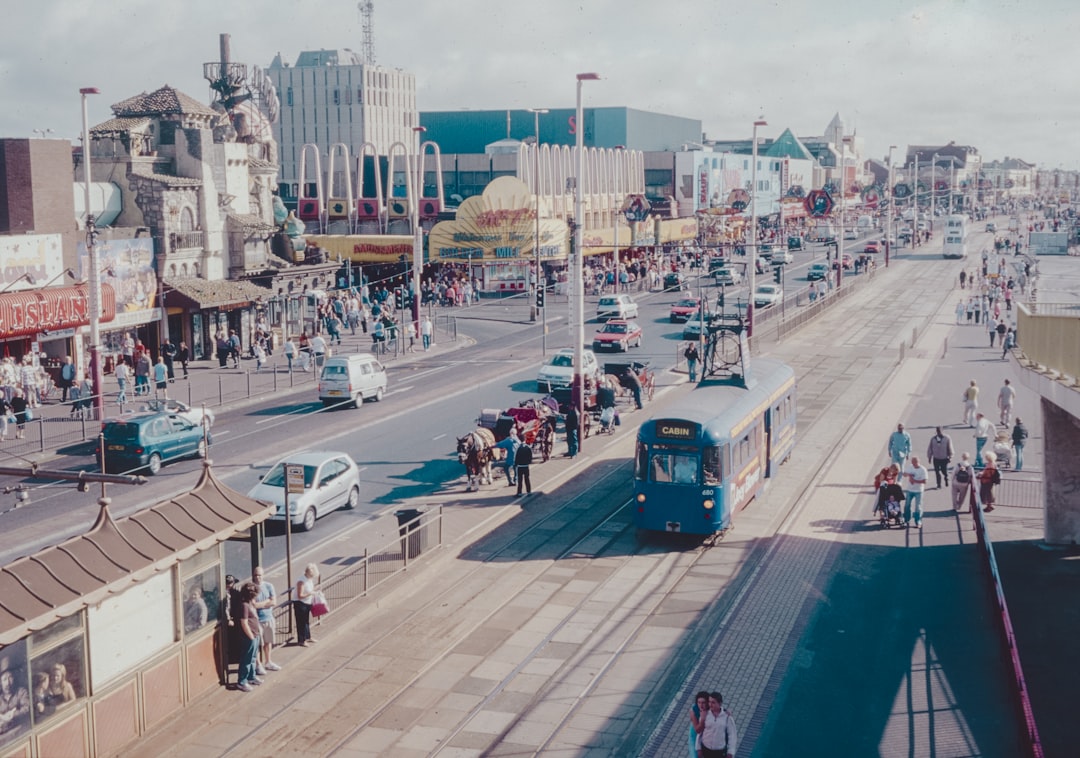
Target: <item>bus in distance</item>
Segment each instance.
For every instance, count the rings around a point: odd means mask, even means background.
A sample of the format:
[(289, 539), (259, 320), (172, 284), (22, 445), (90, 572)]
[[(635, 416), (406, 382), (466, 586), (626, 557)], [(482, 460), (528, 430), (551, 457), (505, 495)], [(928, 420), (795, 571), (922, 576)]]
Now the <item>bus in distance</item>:
[(943, 259), (964, 259), (967, 255), (968, 220), (965, 214), (951, 214), (945, 218), (945, 231), (943, 245)]

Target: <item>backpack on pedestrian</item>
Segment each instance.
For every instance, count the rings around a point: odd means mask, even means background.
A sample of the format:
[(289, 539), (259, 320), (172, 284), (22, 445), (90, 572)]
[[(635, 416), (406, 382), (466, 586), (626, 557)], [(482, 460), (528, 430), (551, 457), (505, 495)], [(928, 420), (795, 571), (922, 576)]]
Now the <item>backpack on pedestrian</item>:
[(954, 482), (961, 484), (970, 484), (972, 480), (971, 469), (966, 466), (962, 465), (957, 467), (954, 473)]

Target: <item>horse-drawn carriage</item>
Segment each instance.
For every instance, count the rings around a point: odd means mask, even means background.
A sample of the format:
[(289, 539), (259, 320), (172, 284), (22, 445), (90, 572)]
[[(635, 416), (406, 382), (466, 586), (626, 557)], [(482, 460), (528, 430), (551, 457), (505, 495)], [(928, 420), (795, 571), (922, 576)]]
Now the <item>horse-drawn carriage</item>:
[(477, 429), (457, 440), (457, 451), (460, 462), (465, 465), (469, 481), (468, 491), (478, 489), (480, 483), (492, 484), (491, 465), (503, 452), (497, 445), (508, 437), (512, 429), (516, 429), (518, 439), (531, 446), (540, 461), (549, 461), (555, 441), (555, 425), (558, 418), (558, 407), (554, 400), (546, 398), (542, 400), (530, 400), (522, 402), (518, 407), (505, 410), (493, 409), (483, 409), (477, 421)]

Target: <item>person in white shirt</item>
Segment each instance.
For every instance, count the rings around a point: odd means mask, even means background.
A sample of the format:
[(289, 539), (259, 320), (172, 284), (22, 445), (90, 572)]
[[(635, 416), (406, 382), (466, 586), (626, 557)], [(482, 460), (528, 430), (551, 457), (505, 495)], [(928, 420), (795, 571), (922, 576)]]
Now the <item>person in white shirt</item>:
[(738, 742), (735, 722), (728, 711), (722, 707), (722, 695), (718, 692), (709, 693), (708, 710), (703, 719), (704, 723), (703, 728), (699, 735), (697, 745), (702, 758), (734, 758)]
[(321, 368), (323, 364), (324, 358), (327, 351), (327, 345), (326, 341), (321, 334), (317, 334), (308, 340), (314, 359), (316, 367)]
[(976, 443), (976, 459), (975, 468), (980, 469), (983, 467), (982, 451), (989, 439), (996, 435), (996, 429), (991, 421), (981, 413), (976, 414), (976, 420), (974, 436)]
[(912, 517), (912, 507), (914, 504), (914, 524), (916, 528), (921, 528), (922, 514), (922, 497), (928, 477), (928, 472), (926, 468), (920, 465), (918, 457), (913, 455), (910, 460), (903, 468), (902, 475), (904, 482), (903, 488), (905, 493), (904, 522), (910, 524)]

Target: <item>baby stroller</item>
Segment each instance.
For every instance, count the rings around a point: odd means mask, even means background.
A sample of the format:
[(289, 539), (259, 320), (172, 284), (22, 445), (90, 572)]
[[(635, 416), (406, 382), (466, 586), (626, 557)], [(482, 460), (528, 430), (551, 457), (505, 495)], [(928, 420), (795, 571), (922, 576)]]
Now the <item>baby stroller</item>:
[(879, 518), (880, 525), (884, 528), (891, 528), (892, 525), (903, 526), (903, 503), (905, 499), (903, 490), (898, 483), (883, 483), (879, 489), (878, 496), (874, 509)]
[(615, 426), (619, 425), (618, 413), (613, 406), (607, 406), (602, 409), (598, 418), (601, 433), (613, 434)]
[(1011, 467), (1012, 448), (1011, 447), (1011, 438), (1007, 433), (999, 432), (996, 436), (992, 449), (996, 457), (996, 464), (999, 469), (1007, 469)]

